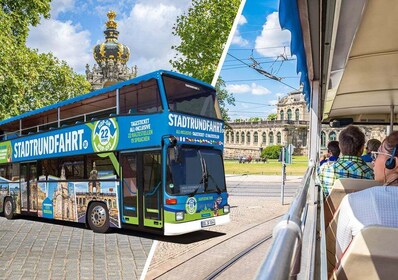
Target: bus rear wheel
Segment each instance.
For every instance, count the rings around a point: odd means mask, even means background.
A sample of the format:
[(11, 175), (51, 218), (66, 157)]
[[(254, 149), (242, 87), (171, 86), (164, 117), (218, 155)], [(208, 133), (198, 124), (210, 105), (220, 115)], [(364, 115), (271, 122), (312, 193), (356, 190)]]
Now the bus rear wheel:
[(13, 219), (14, 215), (14, 208), (12, 200), (10, 197), (7, 197), (5, 200), (3, 209), (5, 217), (10, 220)]
[(109, 212), (106, 206), (102, 203), (97, 202), (93, 202), (90, 206), (88, 210), (88, 223), (91, 229), (95, 232), (102, 233), (106, 233), (109, 229)]

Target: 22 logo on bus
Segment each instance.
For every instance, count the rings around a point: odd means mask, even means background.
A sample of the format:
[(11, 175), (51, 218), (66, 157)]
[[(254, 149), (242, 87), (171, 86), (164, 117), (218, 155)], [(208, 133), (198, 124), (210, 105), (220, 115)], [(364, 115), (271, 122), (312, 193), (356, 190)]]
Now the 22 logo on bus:
[(103, 120), (97, 121), (94, 127), (92, 137), (92, 141), (93, 147), (95, 152), (102, 152), (115, 150), (117, 146), (119, 138), (119, 133), (118, 126), (117, 122), (113, 119), (107, 119)]

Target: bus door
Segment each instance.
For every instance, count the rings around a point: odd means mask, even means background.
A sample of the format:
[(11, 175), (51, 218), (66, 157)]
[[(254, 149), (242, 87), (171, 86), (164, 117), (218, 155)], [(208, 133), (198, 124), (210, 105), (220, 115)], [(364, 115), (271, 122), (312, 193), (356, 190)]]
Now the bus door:
[(32, 162), (28, 163), (24, 163), (20, 165), (21, 170), (20, 175), (21, 202), (21, 211), (37, 215), (38, 198), (37, 179), (37, 171), (36, 162)]
[(122, 205), (122, 219), (124, 223), (139, 225), (143, 227), (162, 228), (161, 193), (161, 160), (160, 151), (147, 151), (143, 152), (139, 152), (122, 154), (122, 188), (123, 192)]
[(143, 179), (143, 214), (144, 226), (158, 228), (163, 228), (162, 219), (162, 203), (161, 194), (162, 188), (161, 155), (160, 151), (150, 151), (148, 152), (144, 152), (142, 160), (143, 168), (143, 173), (142, 171)]

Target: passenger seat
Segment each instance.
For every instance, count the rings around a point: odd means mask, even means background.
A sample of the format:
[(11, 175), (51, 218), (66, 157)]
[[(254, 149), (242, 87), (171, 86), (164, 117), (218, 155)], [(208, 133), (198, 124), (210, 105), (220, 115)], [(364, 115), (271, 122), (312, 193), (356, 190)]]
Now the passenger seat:
[(338, 280), (343, 279), (397, 279), (398, 273), (398, 228), (393, 228), (378, 226), (368, 226), (361, 230), (359, 234), (355, 236), (353, 240), (341, 259), (339, 266), (333, 271), (333, 278)]

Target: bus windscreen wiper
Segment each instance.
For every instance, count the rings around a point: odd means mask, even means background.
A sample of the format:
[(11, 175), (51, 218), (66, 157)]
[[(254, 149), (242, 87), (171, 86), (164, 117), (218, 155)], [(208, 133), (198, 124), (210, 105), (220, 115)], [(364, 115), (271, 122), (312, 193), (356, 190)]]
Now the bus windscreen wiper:
[(201, 184), (203, 181), (204, 187), (204, 191), (207, 192), (208, 184), (208, 177), (209, 177), (206, 163), (205, 159), (202, 157), (200, 151), (199, 154), (201, 163), (202, 171), (202, 177)]

